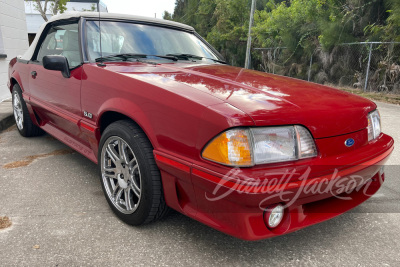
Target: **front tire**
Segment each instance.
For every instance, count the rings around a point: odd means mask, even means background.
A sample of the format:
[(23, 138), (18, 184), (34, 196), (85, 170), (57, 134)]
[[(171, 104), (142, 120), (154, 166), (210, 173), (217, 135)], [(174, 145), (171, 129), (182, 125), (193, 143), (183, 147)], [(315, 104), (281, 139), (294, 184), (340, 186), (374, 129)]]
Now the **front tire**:
[(163, 192), (160, 173), (156, 165), (153, 154), (153, 147), (142, 130), (132, 122), (127, 120), (114, 122), (106, 128), (101, 137), (98, 155), (98, 163), (102, 187), (108, 203), (115, 214), (125, 222), (131, 225), (139, 225), (151, 222), (161, 218), (167, 213), (168, 209), (165, 202)]
[(24, 100), (22, 96), (22, 91), (19, 85), (15, 84), (12, 91), (12, 101), (14, 117), (16, 124), (18, 130), (21, 135), (25, 137), (32, 137), (41, 135), (44, 133), (39, 127), (35, 125), (31, 119), (28, 109)]

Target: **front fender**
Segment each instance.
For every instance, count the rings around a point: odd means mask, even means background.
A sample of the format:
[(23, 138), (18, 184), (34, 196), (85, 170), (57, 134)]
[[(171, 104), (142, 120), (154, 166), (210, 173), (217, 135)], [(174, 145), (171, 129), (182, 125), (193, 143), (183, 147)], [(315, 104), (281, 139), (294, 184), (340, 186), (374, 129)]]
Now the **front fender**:
[(130, 118), (144, 131), (147, 136), (154, 147), (158, 147), (158, 143), (154, 133), (154, 130), (152, 126), (147, 117), (140, 107), (135, 104), (134, 102), (127, 99), (121, 98), (112, 98), (107, 100), (101, 105), (97, 114), (94, 114), (95, 118), (92, 118), (96, 120), (96, 125), (100, 126), (102, 116), (108, 112), (115, 112)]

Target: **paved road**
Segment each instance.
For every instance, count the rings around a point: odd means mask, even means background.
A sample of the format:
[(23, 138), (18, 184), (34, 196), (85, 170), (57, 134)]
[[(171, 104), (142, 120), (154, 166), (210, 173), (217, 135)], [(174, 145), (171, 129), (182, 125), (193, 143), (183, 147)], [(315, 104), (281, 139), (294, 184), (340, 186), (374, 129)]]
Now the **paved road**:
[[(389, 162), (386, 171), (387, 179), (382, 189), (371, 199), (351, 212), (328, 221), (285, 236), (254, 242), (242, 241), (216, 231), (178, 213), (173, 213), (160, 222), (139, 228), (127, 226), (116, 218), (109, 209), (102, 192), (95, 165), (81, 155), (73, 152), (59, 142), (48, 136), (26, 139), (19, 136), (14, 127), (0, 135), (0, 153), (3, 164), (0, 168), (0, 215), (10, 216), (14, 225), (7, 230), (0, 231), (0, 266), (53, 266), (110, 265), (121, 264), (125, 266), (134, 265), (163, 265), (167, 266), (210, 265), (225, 265), (236, 266), (259, 265), (284, 266), (295, 265), (318, 266), (400, 266), (400, 166), (400, 151), (397, 147)], [(400, 143), (400, 106), (385, 104), (379, 104), (383, 122), (383, 130), (394, 137), (398, 146)], [(45, 154), (45, 157), (36, 156)]]

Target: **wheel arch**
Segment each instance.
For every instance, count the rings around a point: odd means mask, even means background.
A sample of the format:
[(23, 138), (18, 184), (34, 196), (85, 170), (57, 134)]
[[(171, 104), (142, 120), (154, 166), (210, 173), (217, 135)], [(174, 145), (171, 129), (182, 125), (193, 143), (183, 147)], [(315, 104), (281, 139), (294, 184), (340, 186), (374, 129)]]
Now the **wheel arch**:
[(11, 77), (9, 83), (10, 81), (10, 87), (9, 88), (10, 92), (12, 92), (14, 85), (17, 84), (19, 85), (18, 81), (13, 77)]
[(138, 119), (131, 115), (125, 114), (124, 112), (115, 110), (106, 110), (101, 113), (98, 118), (98, 124), (97, 122), (99, 129), (100, 137), (106, 128), (111, 124), (117, 121), (124, 120), (128, 120), (135, 124), (137, 127), (141, 129), (149, 140), (153, 148), (155, 148), (156, 143), (155, 137), (152, 136), (147, 128), (143, 126), (143, 123), (140, 123)]
[(23, 87), (21, 82), (20, 81), (19, 76), (18, 74), (14, 74), (14, 75), (10, 77), (9, 84), (10, 84), (9, 89), (12, 94), (12, 92), (13, 88), (17, 83), (19, 87), (20, 87), (22, 92), (24, 92), (25, 91)]

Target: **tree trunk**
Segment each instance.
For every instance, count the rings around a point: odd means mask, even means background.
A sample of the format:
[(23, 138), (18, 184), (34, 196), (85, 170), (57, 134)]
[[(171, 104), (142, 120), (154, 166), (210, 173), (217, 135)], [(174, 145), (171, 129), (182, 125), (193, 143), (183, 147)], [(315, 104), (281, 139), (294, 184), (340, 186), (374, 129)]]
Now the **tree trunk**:
[(58, 11), (59, 3), (60, 0), (54, 0), (53, 11), (52, 10), (53, 15), (57, 15)]
[(47, 22), (48, 20), (46, 15), (48, 0), (45, 0), (44, 5), (42, 8), (41, 1), (39, 0), (35, 0), (37, 6), (36, 7), (43, 19)]

